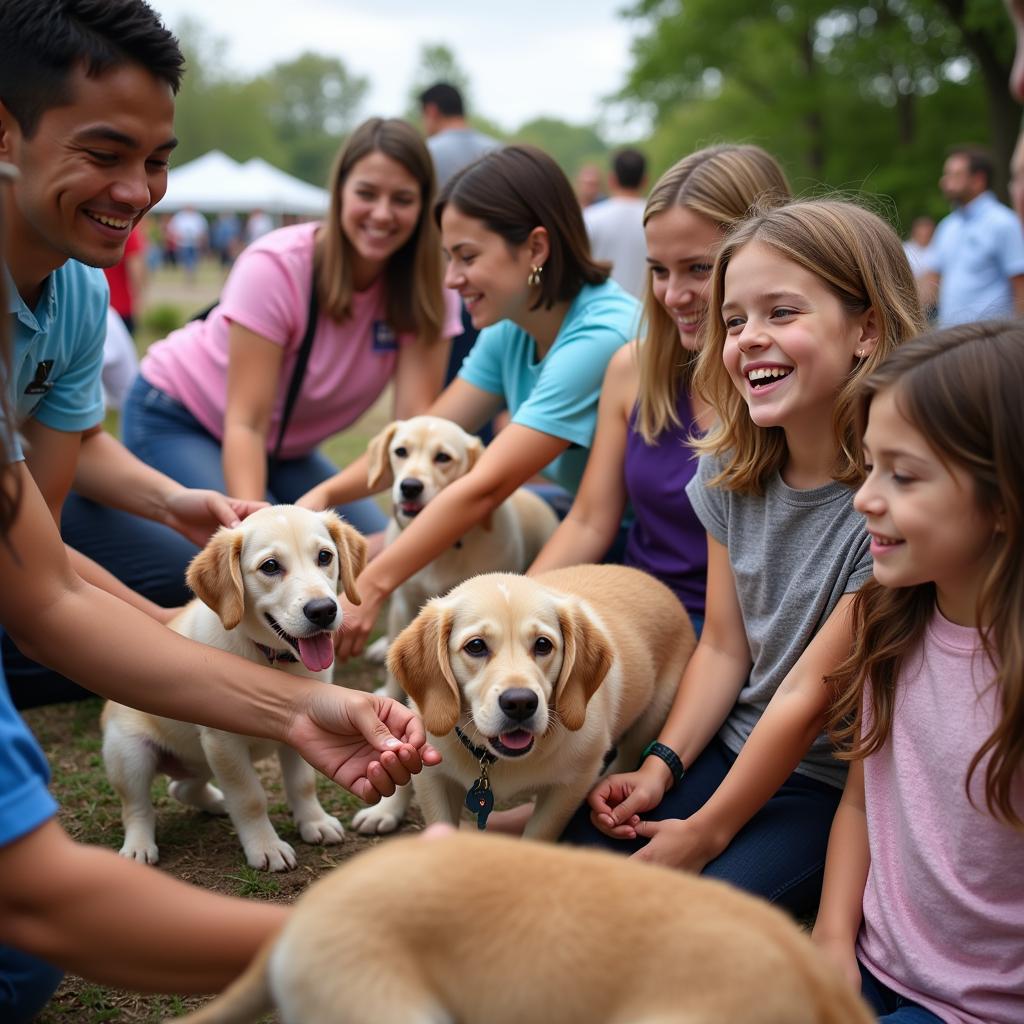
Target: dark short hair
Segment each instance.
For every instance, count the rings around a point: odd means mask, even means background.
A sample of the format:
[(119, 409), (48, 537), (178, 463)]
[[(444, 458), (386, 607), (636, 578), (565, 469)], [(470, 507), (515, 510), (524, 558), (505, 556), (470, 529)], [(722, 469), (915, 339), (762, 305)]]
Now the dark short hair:
[(984, 175), (987, 187), (991, 186), (994, 173), (994, 162), (991, 152), (983, 146), (973, 145), (958, 145), (947, 149), (947, 158), (955, 156), (966, 157), (969, 173), (973, 175), (980, 173)]
[(542, 275), (539, 298), (532, 308), (551, 308), (556, 302), (573, 300), (585, 284), (595, 285), (604, 283), (610, 274), (610, 265), (593, 260), (580, 207), (568, 179), (553, 158), (538, 148), (527, 145), (513, 145), (486, 153), (449, 180), (435, 206), (435, 219), (439, 226), (444, 208), (451, 202), (462, 214), (482, 221), (489, 230), (501, 236), (511, 248), (522, 245), (536, 227), (545, 227), (549, 238), (550, 254)]
[(464, 116), (464, 103), (462, 95), (458, 88), (448, 82), (438, 82), (426, 89), (418, 96), (421, 108), (425, 108), (427, 104), (432, 104), (437, 107), (441, 114), (447, 117), (459, 117)]
[(0, 98), (18, 123), (23, 134), (30, 139), (47, 110), (71, 102), (70, 79), (76, 68), (83, 66), (88, 77), (99, 77), (113, 68), (135, 62), (178, 92), (185, 62), (176, 38), (165, 28), (158, 14), (143, 0), (1, 0), (0, 5)]
[(622, 188), (632, 190), (640, 188), (646, 172), (646, 159), (640, 151), (632, 148), (625, 148), (618, 151), (614, 156), (612, 162), (612, 169), (616, 179)]

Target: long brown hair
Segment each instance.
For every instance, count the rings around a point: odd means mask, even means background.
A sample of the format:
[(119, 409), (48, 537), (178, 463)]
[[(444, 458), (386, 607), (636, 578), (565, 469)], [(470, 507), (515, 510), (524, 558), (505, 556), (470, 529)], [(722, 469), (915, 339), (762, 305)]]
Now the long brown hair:
[(743, 396), (737, 391), (721, 359), (727, 331), (721, 314), (725, 275), (731, 260), (741, 248), (755, 241), (774, 249), (782, 259), (790, 260), (819, 278), (852, 316), (874, 308), (880, 335), (872, 352), (856, 362), (836, 396), (833, 425), (837, 454), (832, 476), (836, 481), (853, 486), (863, 478), (863, 459), (854, 420), (859, 384), (894, 348), (919, 332), (924, 324), (915, 282), (898, 236), (879, 216), (854, 203), (835, 198), (796, 201), (743, 221), (730, 234), (717, 255), (712, 276), (709, 312), (702, 329), (703, 340), (693, 386), (713, 407), (718, 418), (705, 437), (693, 444), (698, 452), (717, 454), (725, 460), (724, 469), (712, 483), (741, 493), (762, 494), (770, 474), (782, 468), (787, 453), (782, 427), (761, 428), (752, 422)]
[(602, 285), (610, 275), (610, 265), (592, 259), (581, 209), (567, 178), (553, 158), (538, 148), (527, 145), (512, 145), (488, 152), (448, 181), (435, 207), (434, 220), (439, 225), (445, 207), (450, 203), (465, 215), (483, 222), (487, 229), (501, 236), (510, 247), (522, 246), (536, 227), (544, 227), (547, 233), (550, 251), (543, 270), (536, 300), (530, 309), (550, 308), (558, 301), (573, 301), (584, 285)]
[(419, 186), (421, 208), (415, 229), (404, 245), (389, 258), (385, 272), (387, 313), (390, 325), (396, 331), (415, 331), (431, 342), (440, 338), (444, 317), (440, 239), (430, 214), (435, 190), (435, 176), (431, 157), (418, 133), (407, 122), (397, 119), (371, 118), (357, 127), (342, 147), (335, 161), (329, 181), (330, 203), (327, 219), (318, 233), (315, 258), (320, 304), (324, 313), (340, 323), (350, 315), (353, 293), (353, 248), (341, 228), (343, 187), (355, 164), (368, 155), (379, 152), (400, 164), (415, 178)]
[[(925, 437), (945, 464), (961, 467), (972, 477), (979, 508), (997, 524), (992, 537), (994, 560), (980, 592), (976, 618), (983, 648), (994, 669), (1001, 719), (970, 762), (965, 787), (985, 757), (991, 755), (985, 770), (985, 796), (988, 812), (1019, 828), (1024, 827), (1023, 810), (1012, 805), (1012, 785), (1024, 759), (1024, 535), (1024, 324), (994, 321), (929, 332), (898, 350), (862, 384), (857, 421), (862, 430), (872, 399), (884, 392), (892, 393), (903, 416)], [(834, 690), (828, 731), (845, 759), (861, 759), (878, 750), (888, 738), (897, 699), (897, 682), (908, 655), (918, 646), (937, 603), (933, 583), (889, 589), (871, 580), (858, 593), (853, 603), (854, 650), (826, 681)], [(872, 714), (866, 729), (863, 714), (865, 688), (870, 686)]]
[[(673, 207), (684, 207), (727, 230), (747, 215), (756, 204), (765, 209), (790, 198), (790, 186), (776, 159), (758, 146), (723, 144), (704, 148), (680, 160), (661, 176), (649, 194), (644, 210), (643, 223)], [(671, 427), (679, 427), (678, 400), (680, 392), (691, 388), (697, 356), (680, 346), (678, 328), (670, 315), (654, 296), (648, 274), (643, 305), (640, 334), (645, 339), (639, 347), (638, 362), (639, 376), (637, 426), (647, 444), (654, 444), (659, 435)]]

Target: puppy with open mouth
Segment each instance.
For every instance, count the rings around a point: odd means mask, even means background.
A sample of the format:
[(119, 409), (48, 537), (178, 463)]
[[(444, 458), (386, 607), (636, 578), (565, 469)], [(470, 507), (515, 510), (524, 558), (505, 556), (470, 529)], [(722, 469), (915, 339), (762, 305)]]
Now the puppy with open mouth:
[[(334, 638), (343, 621), (338, 592), (358, 604), (354, 583), (366, 560), (366, 541), (333, 512), (315, 512), (293, 506), (271, 506), (249, 516), (235, 529), (222, 528), (188, 567), (187, 583), (197, 595), (171, 622), (169, 627), (186, 636), (281, 670), (283, 687), (291, 673), (330, 681), (334, 655)], [(314, 770), (292, 749), (284, 745), (155, 716), (109, 701), (103, 712), (103, 755), (108, 777), (121, 799), (125, 838), (120, 855), (146, 863), (156, 863), (155, 815), (149, 791), (158, 770), (171, 778), (169, 793), (182, 804), (231, 817), (250, 866), (275, 872), (296, 867), (293, 847), (278, 837), (267, 814), (267, 798), (253, 763), (276, 752), (280, 762), (287, 801), (304, 842), (338, 843), (345, 833), (339, 821), (324, 810), (317, 799)]]
[[(443, 763), (414, 780), (416, 798), (427, 822), (457, 823), (466, 806), (483, 829), (495, 802), (537, 797), (525, 836), (555, 840), (604, 770), (631, 770), (662, 727), (684, 667), (697, 642), (685, 609), (666, 586), (640, 570), (614, 565), (582, 565), (529, 577), (492, 573), (475, 577), (429, 603), (392, 644), (388, 666), (422, 716), (432, 742), (443, 754)], [(397, 827), (409, 806), (409, 786), (356, 815), (353, 824), (362, 832), (388, 832)]]

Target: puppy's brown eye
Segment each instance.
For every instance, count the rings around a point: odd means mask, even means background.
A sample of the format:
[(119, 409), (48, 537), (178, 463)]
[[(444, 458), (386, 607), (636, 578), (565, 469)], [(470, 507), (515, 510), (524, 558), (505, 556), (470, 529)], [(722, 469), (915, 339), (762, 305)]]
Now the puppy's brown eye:
[(401, 446), (394, 449), (393, 453), (396, 457), (405, 458), (408, 454), (407, 448)]
[(330, 565), (333, 560), (333, 553), (327, 549), (321, 549), (318, 555), (318, 565), (322, 567)]
[(282, 567), (278, 561), (274, 559), (268, 559), (259, 566), (259, 570), (263, 573), (270, 576), (279, 574), (283, 571)]
[(437, 453), (434, 457), (434, 463), (444, 464), (452, 461), (452, 457), (448, 454), (442, 451)]
[(534, 655), (543, 656), (550, 654), (553, 650), (553, 644), (551, 640), (544, 636), (539, 636), (534, 644)]
[(488, 648), (486, 643), (483, 639), (476, 637), (468, 641), (464, 646), (463, 650), (472, 657), (485, 657), (488, 653)]

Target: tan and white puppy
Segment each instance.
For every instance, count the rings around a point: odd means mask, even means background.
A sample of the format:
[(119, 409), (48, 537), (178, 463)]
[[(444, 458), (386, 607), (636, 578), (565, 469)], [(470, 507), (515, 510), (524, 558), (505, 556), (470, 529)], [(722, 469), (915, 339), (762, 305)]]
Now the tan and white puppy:
[[(388, 665), (422, 717), (432, 743), (443, 753), (443, 762), (415, 779), (415, 794), (426, 821), (457, 823), (471, 787), (484, 776), (496, 802), (536, 796), (536, 804), (524, 835), (554, 841), (601, 774), (607, 753), (617, 750), (609, 771), (633, 770), (645, 746), (656, 737), (670, 708), (681, 674), (697, 642), (689, 618), (676, 597), (658, 580), (636, 569), (611, 565), (583, 565), (527, 577), (504, 574), (481, 575), (430, 601), (390, 648)], [(404, 817), (410, 797), (409, 787), (400, 787), (393, 796), (359, 812), (352, 822), (363, 833), (393, 831)]]
[[(544, 500), (522, 487), (498, 507), (488, 521), (471, 529), (453, 546), (398, 587), (390, 598), (386, 637), (372, 645), (367, 657), (384, 662), (388, 644), (410, 623), (425, 602), (475, 574), (486, 572), (525, 572), (558, 525), (556, 514)], [(387, 543), (392, 543), (406, 526), (447, 486), (470, 471), (484, 450), (482, 442), (450, 420), (430, 415), (392, 422), (370, 441), (368, 448), (368, 485), (373, 488), (390, 479), (393, 514), (387, 530)], [(390, 674), (384, 692), (398, 700), (404, 696)]]
[[(280, 504), (249, 515), (236, 529), (221, 528), (188, 567), (187, 582), (197, 596), (169, 624), (178, 633), (280, 671), (330, 681), (334, 655), (333, 637), (341, 625), (340, 591), (357, 604), (354, 582), (365, 562), (366, 540), (333, 512), (317, 512)], [(103, 755), (108, 777), (120, 797), (125, 834), (122, 857), (156, 864), (155, 815), (149, 791), (158, 770), (171, 777), (169, 793), (182, 804), (231, 817), (250, 866), (275, 872), (296, 867), (293, 847), (278, 837), (268, 816), (266, 794), (252, 763), (277, 752), (287, 800), (303, 840), (310, 843), (338, 843), (345, 835), (341, 823), (324, 810), (317, 799), (314, 770), (292, 749), (284, 745), (155, 716), (109, 701), (103, 712)]]
[(724, 883), (648, 864), (606, 852), (462, 834), (435, 838), (401, 837), (360, 854), (312, 885), (297, 902), (283, 930), (266, 944), (245, 972), (218, 999), (174, 1024), (246, 1024), (276, 1009), (283, 1024), (566, 1024), (871, 1024), (874, 1019), (858, 995), (784, 913)]

